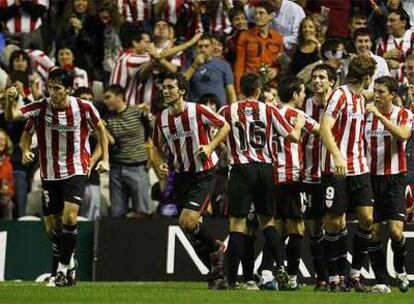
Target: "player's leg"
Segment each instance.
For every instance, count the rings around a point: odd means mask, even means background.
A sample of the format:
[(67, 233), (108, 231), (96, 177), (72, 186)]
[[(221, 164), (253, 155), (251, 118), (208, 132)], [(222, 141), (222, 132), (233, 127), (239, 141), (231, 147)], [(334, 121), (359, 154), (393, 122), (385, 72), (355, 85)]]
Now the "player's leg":
[[(64, 201), (64, 205), (62, 219), (62, 233), (60, 245), (60, 258), (56, 280), (56, 285), (61, 287), (73, 285), (71, 273), (75, 267), (74, 253), (76, 246), (78, 234), (77, 218), (86, 185), (87, 178), (84, 176), (76, 175), (62, 181), (62, 194)], [(68, 281), (68, 276), (70, 277)]]
[(323, 201), (323, 189), (321, 183), (303, 183), (304, 189), (306, 196), (306, 202), (307, 206), (305, 214), (306, 221), (305, 222), (306, 229), (308, 232), (310, 240), (310, 250), (316, 275), (316, 284), (314, 290), (317, 291), (326, 291), (328, 286), (327, 287), (328, 278), (325, 261), (323, 257), (324, 255), (323, 251), (324, 229), (324, 217), (325, 215)]
[(372, 239), (373, 209), (373, 205), (374, 197), (371, 182), (371, 176), (367, 174), (356, 176), (352, 176), (348, 177), (348, 180), (352, 203), (355, 207), (355, 211), (358, 218), (358, 229), (353, 238), (353, 255), (350, 273), (350, 283), (356, 292), (365, 292), (366, 288), (362, 284), (360, 275), (360, 271), (366, 259), (368, 247), (371, 245)]

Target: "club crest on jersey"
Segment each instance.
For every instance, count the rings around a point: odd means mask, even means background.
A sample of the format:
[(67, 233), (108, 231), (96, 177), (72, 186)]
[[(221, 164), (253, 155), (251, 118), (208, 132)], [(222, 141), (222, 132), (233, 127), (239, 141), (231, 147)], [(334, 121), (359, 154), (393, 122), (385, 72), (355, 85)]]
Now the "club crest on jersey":
[(333, 200), (326, 199), (325, 202), (325, 204), (327, 208), (331, 208), (333, 204)]

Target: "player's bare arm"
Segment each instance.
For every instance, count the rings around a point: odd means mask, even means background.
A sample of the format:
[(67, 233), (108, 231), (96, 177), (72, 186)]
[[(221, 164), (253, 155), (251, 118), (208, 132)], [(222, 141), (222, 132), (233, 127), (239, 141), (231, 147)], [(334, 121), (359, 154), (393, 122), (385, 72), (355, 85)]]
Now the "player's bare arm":
[(334, 158), (335, 168), (335, 174), (342, 177), (346, 176), (347, 166), (346, 161), (342, 157), (338, 148), (337, 144), (336, 144), (331, 130), (335, 122), (335, 120), (331, 116), (325, 115), (321, 119), (320, 134), (323, 143), (326, 147), (328, 151), (332, 154)]
[(103, 173), (109, 171), (109, 162), (108, 143), (108, 139), (106, 129), (102, 121), (100, 120), (96, 127), (95, 131), (97, 136), (98, 142), (101, 147), (102, 155), (101, 159), (98, 163), (96, 167), (96, 169), (99, 173)]

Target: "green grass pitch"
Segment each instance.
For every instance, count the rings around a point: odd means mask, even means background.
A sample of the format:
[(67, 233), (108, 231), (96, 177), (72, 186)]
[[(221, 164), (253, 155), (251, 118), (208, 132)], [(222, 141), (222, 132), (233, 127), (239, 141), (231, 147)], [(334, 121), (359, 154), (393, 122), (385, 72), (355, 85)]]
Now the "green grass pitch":
[(212, 291), (206, 289), (206, 284), (202, 283), (176, 282), (107, 282), (103, 283), (81, 282), (73, 288), (54, 288), (46, 287), (42, 284), (22, 282), (1, 282), (0, 287), (0, 303), (23, 303), (27, 304), (36, 303), (115, 303), (166, 303), (170, 304), (177, 303), (212, 303), (216, 304), (227, 303), (247, 303), (258, 304), (263, 303), (270, 304), (274, 303), (287, 304), (293, 303), (298, 304), (335, 304), (350, 303), (354, 304), (363, 303), (375, 304), (414, 303), (414, 293), (413, 289), (403, 294), (393, 287), (392, 294), (357, 294), (353, 292), (344, 294), (314, 293), (310, 287), (305, 287), (299, 292), (244, 291)]

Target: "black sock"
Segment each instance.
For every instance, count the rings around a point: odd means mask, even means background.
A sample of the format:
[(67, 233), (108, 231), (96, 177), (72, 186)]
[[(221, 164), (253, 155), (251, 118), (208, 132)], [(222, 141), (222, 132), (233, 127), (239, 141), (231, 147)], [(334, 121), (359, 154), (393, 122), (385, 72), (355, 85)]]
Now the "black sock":
[(339, 248), (338, 244), (339, 238), (339, 233), (325, 233), (324, 242), (323, 240), (324, 246), (324, 252), (325, 260), (327, 264), (328, 275), (331, 277), (339, 275), (338, 274), (338, 266)]
[(289, 275), (296, 275), (298, 274), (299, 266), (301, 255), (301, 249), (302, 241), (303, 237), (299, 234), (289, 234), (289, 238), (288, 243), (286, 247), (287, 262), (287, 271)]
[(210, 247), (207, 245), (203, 243), (195, 237), (195, 235), (191, 233), (187, 233), (186, 235), (198, 256), (205, 266), (210, 270), (211, 270), (210, 252)]
[(405, 271), (405, 266), (404, 268), (405, 262), (405, 257), (407, 253), (406, 242), (406, 241), (403, 235), (403, 238), (399, 241), (392, 240), (391, 245), (394, 255), (394, 267), (396, 272), (399, 273), (404, 273)]
[(69, 264), (72, 254), (75, 250), (78, 232), (77, 225), (67, 225), (63, 224), (61, 240), (60, 245), (60, 263), (67, 265)]
[(246, 235), (244, 236), (245, 248), (244, 257), (242, 261), (243, 275), (246, 282), (248, 281), (253, 280), (254, 271), (255, 257), (255, 250), (254, 243), (255, 245), (256, 236), (254, 235)]
[(274, 268), (274, 265), (275, 261), (273, 257), (272, 253), (266, 242), (263, 245), (262, 261), (260, 266), (259, 269), (260, 273), (259, 271), (260, 274), (262, 270), (269, 270), (273, 272)]
[(361, 269), (365, 261), (365, 259), (367, 255), (367, 250), (370, 245), (371, 245), (372, 235), (371, 231), (366, 231), (362, 229), (359, 227), (357, 232), (355, 233), (353, 241), (353, 251), (352, 268), (357, 270)]
[(368, 251), (371, 263), (372, 268), (375, 274), (375, 277), (378, 284), (386, 284), (386, 261), (385, 252), (381, 241), (376, 241), (378, 242), (372, 242), (370, 246), (368, 247)]
[(282, 243), (280, 235), (276, 229), (272, 226), (269, 226), (264, 229), (263, 228), (263, 233), (266, 245), (267, 245), (276, 263), (277, 267), (283, 266), (283, 249), (282, 249), (284, 244)]
[(240, 263), (244, 257), (244, 247), (245, 249), (244, 240), (244, 234), (239, 232), (230, 232), (227, 252), (228, 262), (228, 282), (230, 286), (236, 283), (237, 277), (238, 268)]
[(339, 253), (338, 262), (338, 274), (342, 276), (347, 276), (349, 271), (349, 264), (347, 260), (348, 246), (348, 232), (347, 227), (339, 232), (338, 249), (338, 255)]
[(199, 223), (195, 229), (190, 233), (198, 240), (205, 244), (210, 248), (210, 252), (212, 252), (217, 251), (217, 250), (219, 246), (216, 241), (208, 231), (204, 229), (204, 225), (203, 225)]
[(310, 237), (310, 249), (314, 267), (318, 282), (319, 281), (326, 281), (328, 280), (327, 275), (326, 264), (324, 258), (323, 249), (323, 245), (324, 235), (323, 234), (314, 237)]
[(52, 261), (51, 276), (56, 276), (57, 272), (57, 270), (60, 258), (60, 253), (59, 255), (60, 249), (59, 241), (61, 238), (61, 230), (59, 229), (52, 229), (52, 231), (49, 237), (51, 241), (52, 249)]

